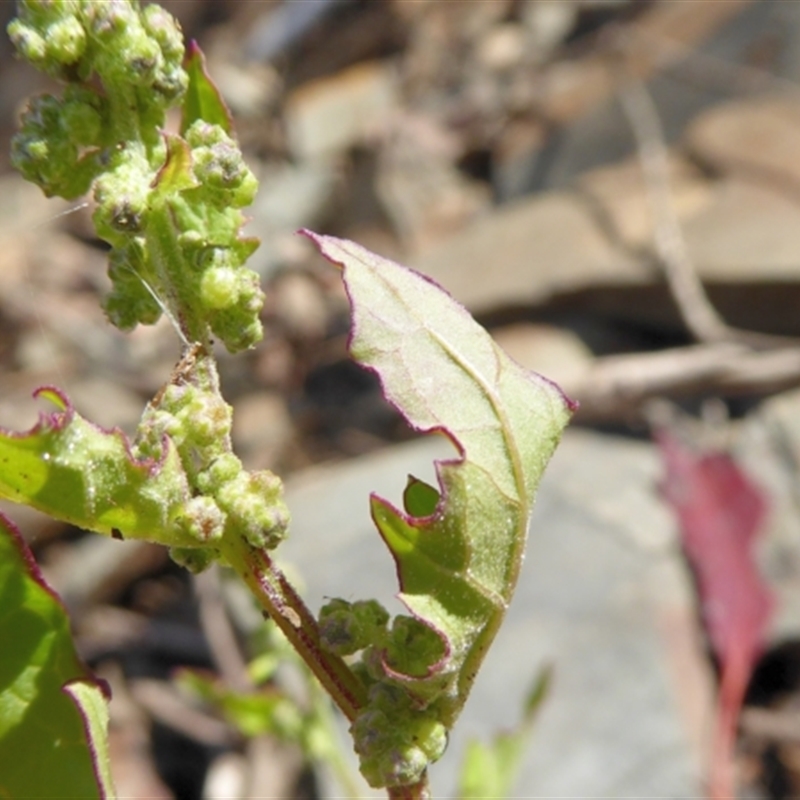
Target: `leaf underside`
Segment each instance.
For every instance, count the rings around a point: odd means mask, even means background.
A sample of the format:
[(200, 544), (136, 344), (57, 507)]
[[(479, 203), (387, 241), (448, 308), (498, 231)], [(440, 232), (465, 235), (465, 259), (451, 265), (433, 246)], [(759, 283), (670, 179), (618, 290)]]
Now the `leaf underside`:
[(77, 658), (66, 613), (58, 599), (39, 574), (29, 550), (15, 528), (0, 516), (0, 675), (0, 798), (113, 798), (108, 768), (106, 737), (107, 721), (107, 700), (103, 691)]
[(352, 358), (378, 374), (386, 397), (416, 431), (441, 433), (451, 440), (461, 457), (437, 463), (439, 492), (412, 478), (405, 492), (405, 512), (375, 495), (371, 500), (372, 516), (396, 563), (402, 599), (414, 616), (439, 634), (444, 644), (444, 655), (422, 675), (407, 675), (385, 664), (392, 677), (428, 703), (438, 698), (443, 720), (450, 725), (462, 707), (484, 655), (497, 630), (513, 594), (525, 547), (528, 521), (537, 485), (574, 406), (553, 383), (520, 367), (502, 351), (461, 305), (428, 278), (376, 255), (351, 242), (305, 232), (329, 260), (343, 267), (343, 278), (352, 308), (352, 328), (349, 347)]

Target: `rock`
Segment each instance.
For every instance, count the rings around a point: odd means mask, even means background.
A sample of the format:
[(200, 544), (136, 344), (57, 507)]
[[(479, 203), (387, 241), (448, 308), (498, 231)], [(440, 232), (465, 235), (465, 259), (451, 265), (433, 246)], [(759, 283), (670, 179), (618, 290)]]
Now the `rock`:
[(87, 419), (107, 429), (118, 427), (130, 435), (134, 433), (145, 407), (145, 401), (117, 380), (97, 375), (72, 381), (67, 388), (70, 399), (79, 413)]
[(800, 278), (800, 206), (789, 196), (748, 180), (733, 177), (719, 184), (712, 202), (685, 222), (683, 230), (690, 258), (701, 277), (707, 281), (731, 283), (788, 282), (796, 284)]
[(501, 23), (490, 28), (484, 35), (477, 47), (476, 57), (479, 65), (487, 70), (500, 72), (506, 71), (517, 65), (524, 55), (527, 47), (525, 27), (517, 23)]
[(270, 303), (274, 308), (275, 317), (290, 338), (311, 340), (322, 338), (327, 330), (329, 313), (322, 290), (318, 283), (309, 274), (296, 270), (288, 271), (277, 278), (272, 285)]
[(395, 121), (390, 136), (381, 145), (375, 187), (381, 203), (394, 228), (411, 249), (421, 250), (430, 246), (462, 228), (491, 206), (490, 194), (485, 183), (469, 178), (454, 165), (464, 146), (453, 133), (419, 115), (407, 114)]
[(651, 279), (652, 271), (621, 248), (612, 244), (591, 212), (577, 196), (568, 192), (552, 192), (545, 195), (522, 200), (506, 205), (428, 251), (416, 260), (416, 267), (442, 285), (474, 313), (482, 313), (502, 307), (516, 307), (542, 303), (557, 295), (591, 287), (627, 286), (641, 284)]
[[(452, 796), (466, 739), (477, 734), (483, 738), (518, 721), (526, 692), (543, 664), (554, 665), (554, 682), (524, 756), (522, 776), (515, 790), (522, 796), (595, 797), (699, 796), (702, 742), (709, 722), (709, 687), (705, 659), (697, 643), (693, 593), (678, 549), (675, 525), (653, 489), (661, 468), (651, 445), (572, 430), (568, 432), (543, 480), (530, 529), (530, 540), (515, 599), (451, 739), (448, 753), (431, 771), (434, 796)], [(408, 473), (432, 480), (432, 459), (454, 455), (444, 437), (431, 436), (347, 463), (312, 470), (288, 481), (288, 501), (293, 514), (292, 536), (280, 553), (301, 570), (314, 611), (328, 597), (362, 598), (375, 596), (398, 612), (393, 562), (368, 517), (368, 493), (372, 490), (398, 503)]]
[(248, 267), (263, 277), (268, 277), (282, 265), (301, 262), (310, 250), (310, 245), (295, 233), (299, 228), (313, 227), (328, 207), (340, 177), (339, 170), (331, 164), (316, 162), (307, 162), (298, 164), (287, 163), (264, 167), (259, 173), (260, 189), (254, 204), (247, 212), (252, 216), (245, 229), (245, 235), (261, 238), (261, 244), (248, 262)]
[(377, 61), (355, 65), (328, 78), (322, 78), (305, 84), (290, 94), (284, 111), (290, 149), (299, 160), (324, 158), (342, 152), (355, 144), (372, 131), (397, 105), (397, 80), (391, 64)]
[(779, 186), (789, 183), (800, 184), (800, 101), (793, 94), (764, 96), (726, 103), (704, 112), (687, 129), (685, 139), (688, 150), (704, 162), (723, 172), (745, 174)]
[(237, 398), (234, 404), (233, 426), (232, 435), (235, 449), (248, 469), (274, 468), (293, 435), (293, 425), (283, 397), (277, 393), (267, 392), (256, 392)]
[[(613, 230), (614, 236), (626, 246), (636, 250), (653, 250), (654, 229), (650, 198), (638, 158), (634, 157), (613, 165), (592, 170), (581, 176), (576, 183), (579, 189), (586, 192)], [(671, 154), (669, 162), (671, 201), (679, 220), (683, 222), (709, 205), (714, 195), (713, 184), (703, 177), (699, 170), (678, 155)]]
[(776, 396), (766, 401), (758, 410), (743, 421), (735, 446), (736, 452), (754, 480), (769, 493), (770, 511), (767, 522), (767, 534), (760, 543), (759, 552), (761, 569), (776, 598), (776, 606), (770, 630), (771, 643), (800, 638), (800, 521), (798, 517), (798, 467), (800, 456), (800, 391), (794, 390)]
[(540, 2), (527, 4), (522, 7), (521, 14), (524, 25), (529, 29), (531, 38), (530, 45), (533, 52), (533, 58), (538, 63), (543, 63), (566, 38), (574, 26), (578, 16), (579, 9), (576, 3), (565, 3), (558, 0), (540, 0)]

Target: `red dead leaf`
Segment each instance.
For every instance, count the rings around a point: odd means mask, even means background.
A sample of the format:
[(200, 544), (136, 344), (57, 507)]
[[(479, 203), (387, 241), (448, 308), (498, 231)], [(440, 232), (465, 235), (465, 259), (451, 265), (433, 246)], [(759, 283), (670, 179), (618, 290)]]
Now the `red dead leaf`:
[(738, 715), (753, 667), (761, 651), (773, 604), (771, 594), (758, 572), (754, 556), (754, 542), (766, 515), (767, 503), (765, 496), (728, 454), (717, 452), (697, 454), (665, 429), (654, 434), (667, 470), (662, 492), (679, 519), (683, 548), (695, 574), (704, 625), (720, 665), (721, 681), (718, 701), (717, 722), (709, 785), (710, 796), (716, 798), (734, 796), (732, 761)]

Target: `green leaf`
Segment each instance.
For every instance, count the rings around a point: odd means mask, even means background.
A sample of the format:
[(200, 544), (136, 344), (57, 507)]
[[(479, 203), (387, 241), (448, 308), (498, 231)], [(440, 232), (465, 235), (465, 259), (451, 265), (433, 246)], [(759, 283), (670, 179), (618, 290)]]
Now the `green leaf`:
[(417, 517), (429, 516), (434, 513), (441, 497), (435, 488), (409, 474), (407, 485), (403, 495), (403, 504), (407, 514)]
[(178, 136), (171, 134), (165, 134), (166, 150), (166, 158), (154, 181), (154, 188), (158, 189), (158, 194), (165, 197), (197, 186), (198, 182), (193, 172), (191, 151), (185, 140)]
[(510, 796), (518, 774), (527, 741), (530, 735), (535, 716), (548, 693), (552, 678), (552, 669), (546, 666), (539, 674), (526, 699), (523, 718), (515, 730), (498, 733), (489, 744), (474, 739), (469, 741), (465, 753), (459, 783), (458, 797), (464, 800), (496, 800)]
[(218, 89), (208, 74), (204, 55), (196, 42), (192, 41), (189, 46), (184, 65), (189, 77), (189, 84), (184, 99), (180, 131), (182, 136), (195, 121), (200, 120), (221, 126), (228, 135), (233, 135), (232, 117)]
[(69, 619), (57, 596), (44, 582), (26, 545), (16, 529), (0, 515), (0, 695), (0, 798), (109, 798), (114, 796), (109, 774), (106, 734), (108, 717), (105, 693), (78, 658), (71, 637)]
[[(350, 352), (354, 359), (378, 374), (387, 399), (417, 431), (442, 433), (450, 439), (461, 456), (437, 464), (441, 498), (432, 508), (433, 494), (414, 483), (406, 495), (407, 513), (373, 495), (371, 505), (373, 517), (396, 562), (401, 591), (400, 597), (416, 618), (442, 639), (441, 656), (419, 669), (393, 663), (385, 651), (382, 665), (390, 681), (404, 685), (423, 706), (435, 703), (439, 719), (450, 727), (463, 706), (483, 657), (497, 631), (513, 593), (524, 553), (529, 516), (539, 480), (574, 406), (553, 383), (522, 368), (506, 356), (467, 311), (431, 280), (347, 241), (305, 232), (329, 260), (343, 267), (343, 278), (352, 308)], [(419, 652), (436, 652), (426, 644)]]
[(77, 414), (62, 393), (52, 388), (42, 388), (35, 395), (45, 397), (57, 407), (55, 412), (41, 415), (38, 423), (30, 431), (20, 434), (0, 429), (0, 497), (36, 508), (55, 518), (95, 532), (130, 538), (141, 538), (174, 546), (198, 546), (199, 542), (177, 523), (189, 494), (186, 477), (174, 446), (168, 438), (163, 439), (161, 460), (136, 459), (131, 452), (131, 444), (120, 430), (106, 431), (90, 423)]

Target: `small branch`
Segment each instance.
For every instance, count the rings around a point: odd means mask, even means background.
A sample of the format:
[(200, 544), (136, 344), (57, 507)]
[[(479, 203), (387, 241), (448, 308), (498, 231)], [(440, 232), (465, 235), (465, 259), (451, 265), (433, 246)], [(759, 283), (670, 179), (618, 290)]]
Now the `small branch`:
[(216, 667), (228, 686), (237, 691), (248, 692), (252, 690), (253, 686), (248, 674), (246, 662), (223, 601), (219, 566), (214, 564), (202, 574), (195, 576), (195, 588), (199, 603), (199, 612), (201, 624), (210, 648)]
[(800, 385), (800, 347), (787, 347), (766, 351), (755, 351), (744, 345), (731, 342), (719, 342), (644, 354), (611, 356), (599, 359), (577, 380), (562, 382), (562, 387), (568, 395), (577, 399), (581, 403), (575, 419), (582, 421), (619, 419), (635, 412), (648, 399), (658, 396), (672, 396), (696, 393), (766, 394)]
[(773, 348), (787, 343), (787, 338), (733, 328), (726, 323), (711, 303), (692, 263), (673, 201), (669, 178), (668, 150), (657, 110), (643, 83), (631, 76), (619, 95), (620, 103), (634, 134), (654, 221), (654, 245), (671, 293), (686, 326), (697, 341), (706, 343), (723, 342), (740, 342), (756, 348)]
[(322, 645), (317, 621), (287, 579), (277, 567), (266, 552), (252, 548), (244, 539), (233, 538), (222, 541), (221, 555), (247, 584), (264, 610), (275, 622), (301, 657), (349, 720), (354, 720), (360, 710), (366, 703), (366, 692), (362, 684), (342, 658), (324, 649)]
[(715, 342), (732, 339), (731, 331), (710, 302), (691, 262), (671, 195), (667, 149), (657, 111), (651, 97), (639, 80), (631, 78), (619, 94), (620, 103), (636, 139), (639, 157), (644, 175), (654, 221), (654, 242), (668, 285), (686, 325), (694, 337), (700, 342)]

